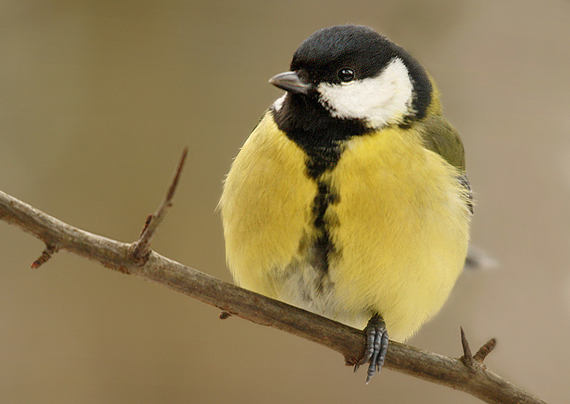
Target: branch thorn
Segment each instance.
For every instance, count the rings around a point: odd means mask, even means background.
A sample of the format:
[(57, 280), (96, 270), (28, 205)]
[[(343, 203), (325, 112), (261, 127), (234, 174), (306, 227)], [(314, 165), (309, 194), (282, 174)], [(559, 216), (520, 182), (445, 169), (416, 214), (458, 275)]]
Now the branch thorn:
[(461, 337), (461, 341), (463, 349), (464, 354), (463, 355), (460, 359), (467, 367), (472, 368), (474, 363), (474, 358), (468, 341), (464, 330), (462, 326), (460, 327)]
[(496, 346), (497, 340), (494, 338), (490, 339), (487, 343), (485, 343), (473, 356), (465, 333), (462, 327), (460, 327), (461, 333), (461, 338), (463, 349), (464, 355), (460, 359), (467, 367), (473, 369), (476, 363), (482, 365), (484, 360), (487, 356)]
[(136, 242), (132, 244), (131, 251), (132, 256), (135, 261), (141, 264), (145, 263), (149, 256), (151, 251), (150, 247), (153, 239), (160, 225), (168, 210), (172, 205), (172, 200), (174, 196), (188, 152), (188, 146), (185, 146), (181, 155), (179, 162), (165, 198), (161, 203), (154, 214), (148, 215), (144, 225), (143, 229), (139, 238)]
[(31, 269), (36, 269), (46, 262), (51, 258), (53, 254), (57, 252), (58, 249), (56, 245), (50, 244), (46, 244), (46, 248), (43, 251), (39, 258), (34, 261), (31, 265)]
[(480, 348), (474, 356), (474, 359), (479, 362), (482, 363), (487, 356), (496, 346), (497, 342), (496, 338), (492, 338), (485, 344)]
[(219, 318), (222, 320), (224, 320), (232, 316), (233, 315), (229, 312), (227, 311), (223, 311), (219, 314)]

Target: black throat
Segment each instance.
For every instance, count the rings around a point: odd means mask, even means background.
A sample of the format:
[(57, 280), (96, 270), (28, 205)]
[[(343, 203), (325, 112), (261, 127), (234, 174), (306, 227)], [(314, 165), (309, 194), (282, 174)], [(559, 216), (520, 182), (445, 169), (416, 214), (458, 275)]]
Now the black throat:
[(370, 131), (362, 122), (356, 119), (341, 119), (333, 117), (328, 110), (312, 97), (296, 94), (287, 93), (286, 97), (281, 108), (273, 111), (275, 122), (280, 129), (306, 153), (307, 157), (306, 165), (308, 176), (315, 180), (325, 172), (334, 168), (339, 161), (345, 141), (357, 136), (365, 135)]

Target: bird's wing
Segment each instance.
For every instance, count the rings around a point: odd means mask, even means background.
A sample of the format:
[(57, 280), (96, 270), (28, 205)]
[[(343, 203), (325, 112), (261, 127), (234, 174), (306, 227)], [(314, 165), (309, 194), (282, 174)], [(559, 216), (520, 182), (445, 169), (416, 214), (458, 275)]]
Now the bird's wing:
[(454, 166), (459, 170), (461, 175), (457, 178), (465, 190), (466, 195), (468, 199), (468, 207), (473, 214), (472, 192), (469, 181), (465, 173), (465, 157), (463, 145), (458, 133), (449, 123), (449, 122), (440, 115), (433, 115), (426, 118), (422, 123), (422, 134), (424, 142), (424, 146), (428, 149), (439, 154), (450, 164)]
[(428, 149), (439, 154), (450, 164), (458, 168), (461, 172), (465, 172), (465, 158), (464, 149), (458, 133), (449, 123), (449, 122), (440, 115), (431, 115), (421, 122), (421, 130), (424, 142), (424, 146)]

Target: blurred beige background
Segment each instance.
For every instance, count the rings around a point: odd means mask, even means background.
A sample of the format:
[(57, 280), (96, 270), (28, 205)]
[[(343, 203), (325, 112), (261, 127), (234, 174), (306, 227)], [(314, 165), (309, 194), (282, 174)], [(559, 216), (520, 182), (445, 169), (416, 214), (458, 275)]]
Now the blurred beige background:
[[(158, 252), (225, 280), (231, 280), (224, 262), (221, 222), (215, 210), (225, 172), (260, 115), (281, 92), (267, 84), (268, 77), (287, 69), (292, 53), (304, 38), (320, 27), (349, 22), (370, 25), (406, 48), (426, 65), (440, 85), (447, 117), (460, 129), (467, 149), (469, 174), (478, 198), (472, 239), (501, 262), (496, 270), (463, 274), (444, 310), (409, 343), (449, 356), (460, 356), (459, 325), (463, 325), (475, 347), (496, 336), (500, 344), (486, 362), (498, 373), (553, 403), (570, 402), (570, 337), (570, 3), (566, 1), (473, 0), (403, 1), (145, 1), (5, 1), (0, 2), (0, 189), (74, 225), (126, 242), (136, 239), (147, 214), (154, 210), (164, 193), (183, 145), (190, 144), (190, 156), (176, 199), (154, 245)], [(217, 309), (140, 279), (123, 275), (62, 252), (37, 271), (28, 267), (44, 248), (38, 240), (0, 222), (0, 403), (378, 403), (478, 403), (471, 396), (386, 370), (366, 387), (363, 372), (354, 375), (338, 354), (304, 340), (235, 318), (220, 322)]]

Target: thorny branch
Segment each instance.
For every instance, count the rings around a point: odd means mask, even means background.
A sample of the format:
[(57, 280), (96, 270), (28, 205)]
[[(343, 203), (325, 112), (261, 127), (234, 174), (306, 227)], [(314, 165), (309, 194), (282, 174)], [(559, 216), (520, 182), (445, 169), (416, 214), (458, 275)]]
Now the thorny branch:
[(144, 263), (148, 257), (151, 251), (151, 244), (154, 237), (168, 210), (172, 205), (172, 201), (185, 163), (188, 152), (188, 145), (183, 150), (183, 151), (173, 178), (165, 198), (159, 206), (155, 213), (148, 216), (143, 229), (139, 238), (133, 245), (132, 252), (133, 258), (140, 263)]
[[(38, 259), (31, 266), (37, 268), (51, 258), (57, 251), (64, 250), (94, 260), (111, 269), (149, 279), (189, 296), (219, 308), (223, 311), (219, 318), (235, 315), (261, 325), (271, 326), (331, 348), (344, 356), (346, 364), (352, 365), (364, 354), (365, 338), (363, 332), (331, 320), (224, 282), (153, 252), (150, 248), (151, 241), (173, 198), (187, 152), (187, 147), (183, 153), (166, 197), (155, 214), (149, 216), (139, 240), (131, 244), (120, 242), (84, 231), (63, 222), (5, 193), (0, 190), (0, 219), (16, 226), (40, 239), (46, 244), (46, 248)], [(458, 359), (447, 357), (395, 342), (391, 342), (384, 367), (466, 392), (488, 403), (503, 404), (546, 404), (545, 402), (502, 378), (483, 365), (483, 361), (495, 346), (496, 342), (493, 338), (473, 355), (464, 333), (461, 329), (464, 355)]]

